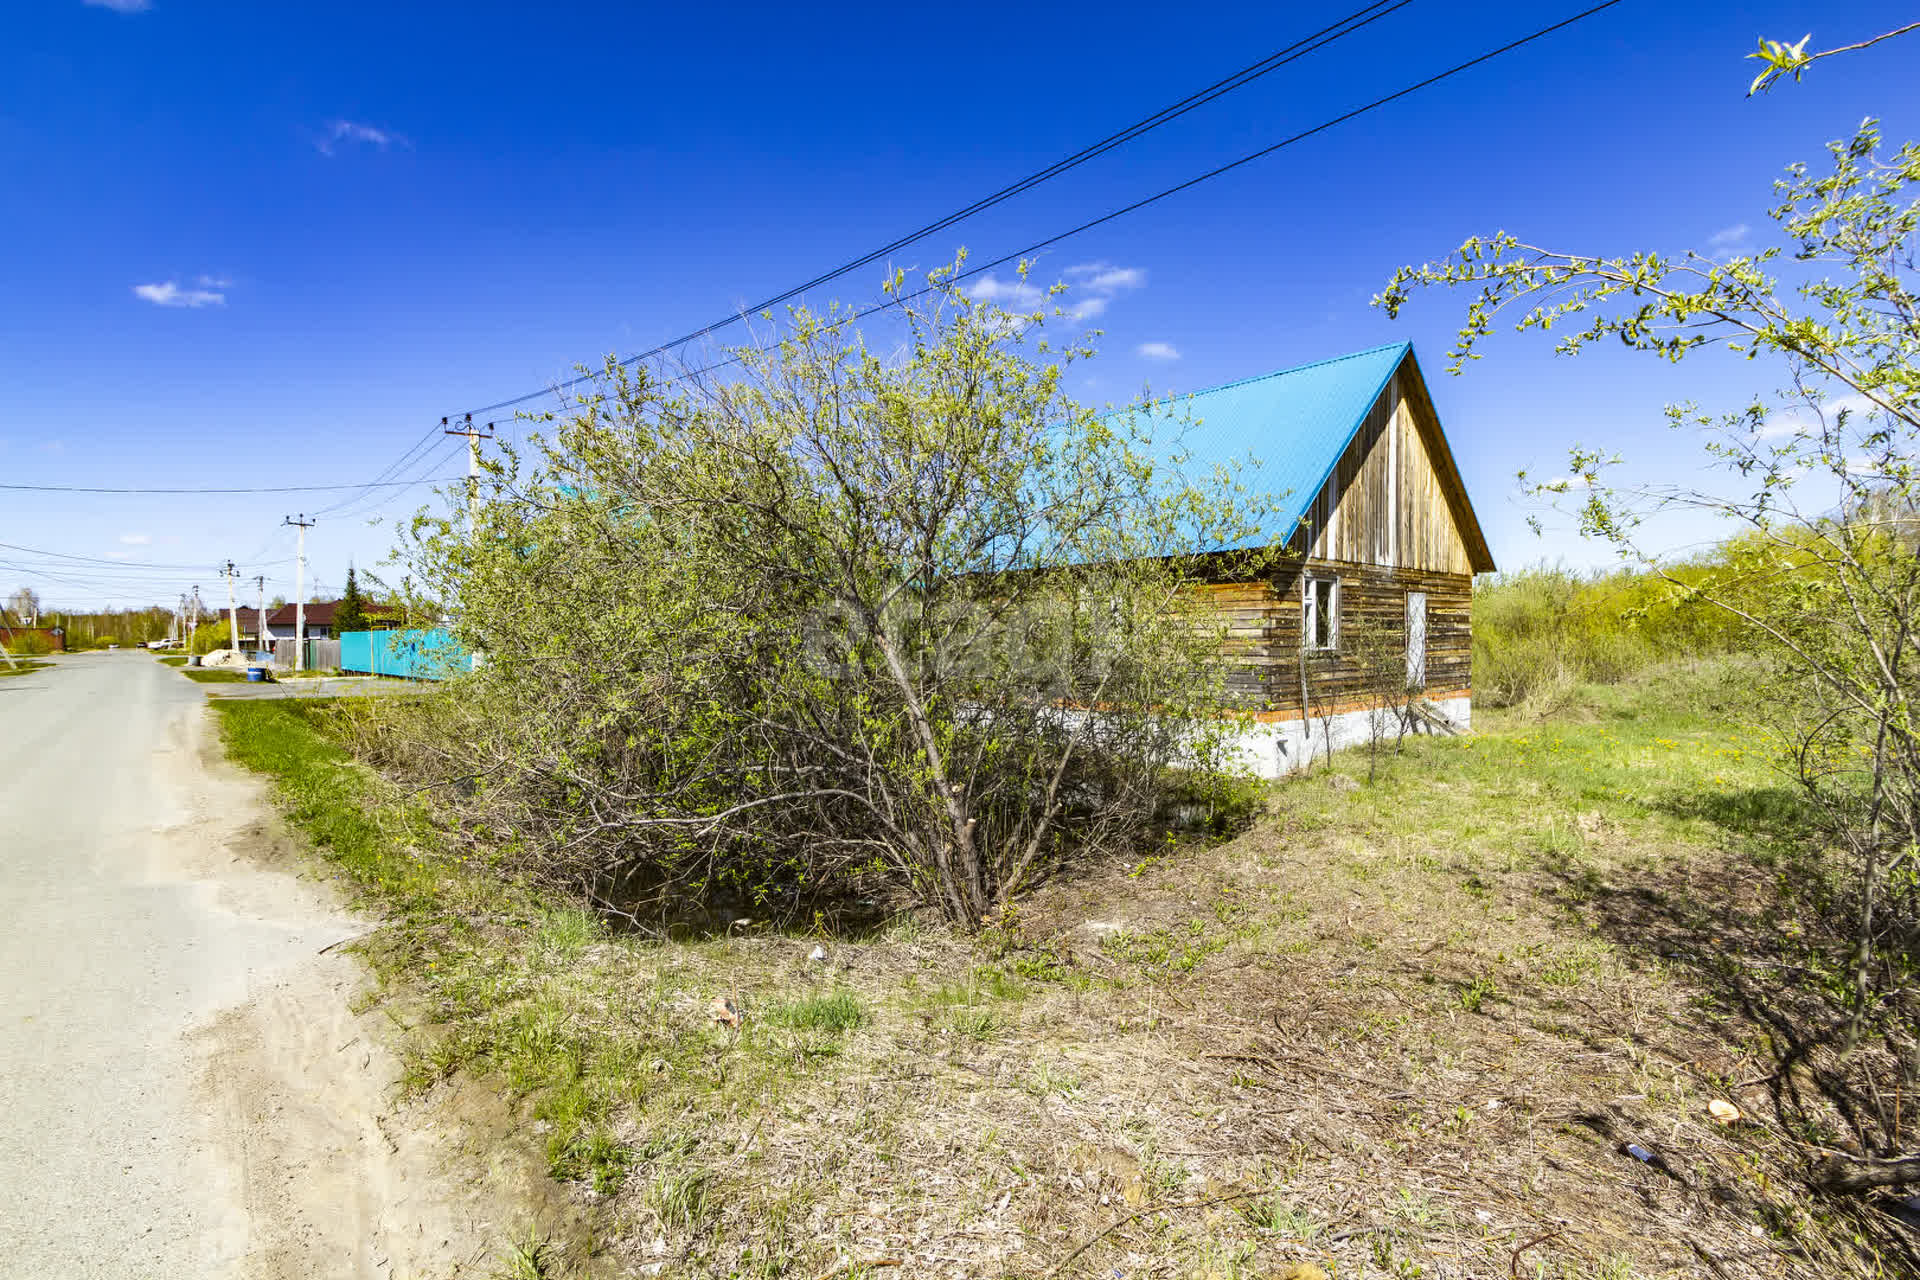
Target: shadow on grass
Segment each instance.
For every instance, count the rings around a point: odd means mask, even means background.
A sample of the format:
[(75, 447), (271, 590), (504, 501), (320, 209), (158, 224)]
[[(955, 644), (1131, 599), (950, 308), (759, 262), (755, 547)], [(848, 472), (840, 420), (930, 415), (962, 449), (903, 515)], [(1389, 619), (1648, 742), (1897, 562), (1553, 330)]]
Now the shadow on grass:
[[(1727, 836), (1716, 864), (1662, 860), (1603, 868), (1574, 854), (1547, 866), (1561, 900), (1580, 921), (1621, 949), (1657, 959), (1701, 993), (1691, 1007), (1669, 1011), (1670, 1024), (1736, 1050), (1743, 1045), (1763, 1059), (1749, 1079), (1718, 1081), (1750, 1112), (1756, 1086), (1765, 1088), (1778, 1127), (1802, 1154), (1810, 1179), (1822, 1156), (1836, 1149), (1879, 1156), (1910, 1150), (1920, 1139), (1909, 1104), (1901, 1115), (1903, 1065), (1894, 1032), (1903, 1012), (1889, 1005), (1877, 1010), (1862, 1041), (1849, 1052), (1849, 943), (1856, 905), (1842, 875), (1820, 854), (1814, 813), (1801, 797), (1785, 786), (1676, 795), (1659, 806), (1672, 814), (1714, 822)], [(1881, 1213), (1863, 1213), (1860, 1221), (1882, 1249), (1920, 1267), (1915, 1238)], [(1676, 1043), (1670, 1056), (1685, 1062), (1689, 1054)], [(1837, 1202), (1859, 1209), (1863, 1202), (1842, 1196)]]
[(1823, 817), (1796, 787), (1775, 785), (1705, 791), (1682, 791), (1668, 795), (1656, 804), (1659, 809), (1679, 818), (1705, 821), (1720, 828), (1726, 846), (1749, 856), (1759, 856), (1762, 860), (1803, 858), (1819, 827)]
[[(1792, 1162), (1813, 1187), (1825, 1157), (1836, 1150), (1882, 1155), (1911, 1151), (1917, 1141), (1911, 1100), (1901, 1116), (1903, 1064), (1892, 1026), (1900, 1012), (1884, 1006), (1875, 1026), (1849, 1055), (1844, 899), (1825, 890), (1826, 876), (1801, 849), (1769, 868), (1748, 854), (1731, 851), (1717, 867), (1650, 864), (1605, 876), (1570, 859), (1548, 868), (1563, 901), (1583, 923), (1624, 951), (1655, 958), (1700, 995), (1655, 1024), (1610, 1030), (1681, 1064), (1699, 1060), (1702, 1039), (1719, 1045), (1729, 1062), (1743, 1050), (1760, 1061), (1712, 1084), (1788, 1141)], [(1835, 1195), (1827, 1202), (1884, 1261), (1899, 1261), (1904, 1274), (1920, 1274), (1920, 1240), (1884, 1209), (1896, 1201)]]

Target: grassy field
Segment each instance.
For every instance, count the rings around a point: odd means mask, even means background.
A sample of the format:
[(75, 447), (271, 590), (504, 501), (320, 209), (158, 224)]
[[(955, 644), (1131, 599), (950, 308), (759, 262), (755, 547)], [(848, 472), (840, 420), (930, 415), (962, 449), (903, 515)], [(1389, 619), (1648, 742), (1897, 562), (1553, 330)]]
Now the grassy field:
[[(1825, 870), (1786, 839), (1798, 806), (1743, 712), (1751, 670), (1717, 662), (1653, 670), (1627, 687), (1577, 686), (1546, 719), (1520, 710), (1482, 714), (1473, 737), (1419, 740), (1372, 786), (1360, 757), (1273, 788), (1267, 813), (1244, 835), (1064, 875), (976, 940), (904, 916), (858, 938), (772, 932), (750, 922), (668, 941), (621, 931), (491, 876), (486, 834), (449, 829), (417, 797), (403, 799), (326, 737), (327, 708), (301, 700), (219, 704), (230, 752), (274, 780), (290, 819), (389, 926), (361, 945), (410, 1041), (407, 1088), (422, 1093), (477, 1072), (517, 1099), (555, 1177), (573, 1186), (586, 1226), (501, 1256), (516, 1275), (1135, 1277), (1632, 1277), (1910, 1274), (1915, 1261), (1886, 1216), (1856, 1201), (1814, 1198), (1803, 1177), (1822, 1151), (1845, 1146), (1861, 1105), (1849, 1063), (1821, 1045), (1833, 979), (1812, 957)], [(1732, 1125), (1708, 1115), (1713, 1099), (1740, 1108)]]
[(0, 677), (26, 674), (32, 671), (46, 668), (57, 665), (51, 662), (39, 661), (16, 657), (11, 664), (0, 665)]

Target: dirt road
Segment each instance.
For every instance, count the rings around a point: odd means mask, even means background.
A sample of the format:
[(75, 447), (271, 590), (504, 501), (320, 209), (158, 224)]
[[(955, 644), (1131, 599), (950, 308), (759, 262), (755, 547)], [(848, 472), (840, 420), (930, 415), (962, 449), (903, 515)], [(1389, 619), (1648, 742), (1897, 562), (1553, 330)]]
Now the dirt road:
[(70, 656), (55, 668), (0, 680), (0, 1073), (0, 1276), (331, 1277), (474, 1274), (508, 1236), (525, 1232), (513, 1206), (538, 1183), (515, 1159), (470, 1160), (458, 1148), (467, 1137), (444, 1116), (472, 1109), (459, 1097), (398, 1114), (388, 1101), (396, 1067), (376, 1013), (355, 1017), (349, 1002), (364, 983), (355, 960), (322, 950), (369, 927), (342, 911), (326, 887), (261, 863), (273, 840), (261, 786), (222, 761), (201, 689), (141, 652)]

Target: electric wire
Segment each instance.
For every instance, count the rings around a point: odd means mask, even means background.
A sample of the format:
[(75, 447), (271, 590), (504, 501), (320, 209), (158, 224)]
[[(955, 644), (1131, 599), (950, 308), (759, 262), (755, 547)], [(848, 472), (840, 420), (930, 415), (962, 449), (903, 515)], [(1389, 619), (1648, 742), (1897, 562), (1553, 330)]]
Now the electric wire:
[[(856, 310), (837, 323), (844, 325), (990, 271), (1135, 212), (1344, 124), (1532, 43), (1618, 5), (1622, 0), (1604, 0), (1596, 5), (1268, 145), (1174, 185), (951, 277), (943, 286), (929, 285)], [(359, 484), (261, 487), (149, 488), (45, 485), (0, 483), (0, 490), (114, 494), (231, 494), (359, 491), (361, 495), (380, 488), (407, 489), (423, 483), (456, 480), (459, 475), (405, 480), (383, 479)], [(471, 411), (475, 415), (513, 406), (542, 395), (555, 393), (594, 376), (585, 375), (534, 393)], [(408, 464), (439, 427), (434, 427), (381, 474), (385, 478)], [(662, 353), (707, 331), (697, 332), (620, 362), (627, 366)], [(686, 372), (680, 377), (694, 377), (739, 362), (738, 355)], [(335, 509), (355, 503), (356, 498), (335, 504)], [(37, 570), (41, 575), (60, 581), (59, 575)]]
[[(1594, 6), (1301, 131), (1141, 199), (947, 278), (942, 285), (928, 285), (852, 311), (829, 328), (837, 329), (1020, 260), (1063, 241), (1116, 220), (1349, 122), (1534, 42), (1620, 4), (1623, 0), (1606, 0)], [(740, 363), (741, 357), (736, 354), (670, 377), (669, 381), (684, 381)], [(554, 394), (597, 376), (589, 373), (492, 408), (517, 403), (546, 394)], [(624, 366), (660, 354), (673, 344), (620, 361)], [(746, 348), (763, 352), (775, 343)]]
[(103, 557), (94, 557), (0, 542), (0, 548), (24, 554), (45, 556), (64, 560), (96, 564), (118, 568), (146, 567), (156, 569), (198, 570), (201, 566), (194, 564), (170, 563), (146, 561), (126, 561)]
[(407, 489), (435, 482), (435, 478), (424, 474), (436, 469), (448, 461), (458, 446), (448, 437), (439, 449), (430, 451), (418, 459), (419, 474), (398, 480), (383, 493), (368, 489), (354, 494), (312, 513), (313, 518), (329, 517), (335, 520), (344, 520), (380, 509), (404, 494)]
[[(390, 480), (396, 476), (401, 469), (407, 466), (418, 456), (425, 456), (422, 451), (432, 452), (428, 447), (433, 440), (442, 433), (442, 428), (430, 427), (397, 459), (375, 477), (368, 487)], [(348, 498), (336, 507), (354, 499)], [(323, 511), (315, 514), (327, 514)]]
[[(229, 495), (334, 492), (357, 489), (404, 487), (429, 481), (413, 480), (319, 485), (300, 485), (253, 487), (117, 487), (31, 484), (0, 482), (0, 490), (121, 495)], [(455, 480), (463, 477), (456, 475), (434, 478), (438, 480)]]
[[(808, 291), (1004, 202), (1291, 63), (1305, 57), (1410, 4), (1413, 0), (1377, 0), (1325, 27), (1095, 143), (943, 217), (896, 238), (886, 244), (750, 306), (746, 306), (708, 324), (619, 361), (630, 367), (793, 299)], [(465, 412), (475, 417), (522, 404), (597, 376), (586, 374)]]

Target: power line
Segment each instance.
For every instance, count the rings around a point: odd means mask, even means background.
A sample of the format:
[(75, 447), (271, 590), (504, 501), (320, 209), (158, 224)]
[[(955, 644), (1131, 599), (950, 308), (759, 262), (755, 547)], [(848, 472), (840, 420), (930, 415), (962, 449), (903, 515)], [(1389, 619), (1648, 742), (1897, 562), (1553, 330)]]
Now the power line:
[(166, 589), (163, 584), (176, 584), (185, 574), (147, 580), (124, 580), (95, 578), (91, 576), (75, 577), (39, 568), (0, 561), (0, 566), (27, 577), (42, 578), (91, 591), (104, 591), (121, 594), (127, 594)]
[[(1165, 189), (952, 277), (950, 283), (967, 279), (1019, 259), (1151, 205), (1341, 125), (1527, 45), (1619, 4), (1622, 0), (1606, 0), (1583, 11), (1276, 142)], [(358, 484), (237, 488), (120, 488), (0, 483), (0, 490), (116, 494), (229, 494), (319, 492), (411, 487), (434, 480), (380, 480)], [(854, 311), (842, 325), (933, 292), (933, 285)], [(381, 474), (390, 476), (416, 454), (438, 428), (434, 428)], [(500, 408), (578, 383), (584, 377), (488, 408)], [(696, 376), (738, 361), (736, 356), (692, 371), (686, 376)], [(621, 362), (626, 365), (665, 351), (673, 342)], [(450, 475), (434, 481), (458, 479)], [(698, 332), (675, 343), (691, 340)], [(60, 580), (58, 574), (41, 574)]]
[[(837, 328), (926, 295), (945, 287), (1026, 258), (1043, 249), (1110, 222), (1313, 137), (1538, 40), (1621, 3), (1623, 0), (1606, 0), (1590, 8), (1422, 80), (1144, 198), (948, 278), (943, 286), (927, 286), (857, 309), (831, 327)], [(689, 371), (682, 376), (690, 379), (740, 362), (737, 354)], [(556, 391), (595, 375), (587, 375), (551, 388)]]
[(384, 487), (392, 490), (383, 497), (370, 490), (363, 490), (315, 512), (315, 516), (331, 516), (336, 520), (345, 520), (380, 509), (396, 499), (407, 489), (434, 482), (436, 478), (423, 474), (434, 470), (448, 460), (456, 450), (456, 446), (443, 438), (438, 448), (427, 452), (418, 459), (421, 473), (409, 478), (404, 478)]
[[(429, 458), (427, 470), (431, 468), (435, 457), (434, 450), (426, 447), (436, 441), (444, 445), (444, 441), (436, 430), (430, 428), (397, 459), (376, 476), (367, 488), (393, 479), (405, 467), (418, 458)], [(359, 493), (315, 514), (326, 514), (355, 501), (367, 491), (365, 487)], [(416, 478), (408, 484), (425, 483)]]
[(198, 564), (178, 564), (144, 561), (126, 561), (109, 558), (85, 556), (0, 542), (0, 548), (21, 553), (51, 557), (64, 560), (96, 564), (119, 568), (150, 568), (158, 570), (173, 569), (188, 571), (198, 571), (206, 566)]
[(464, 478), (460, 476), (443, 476), (425, 480), (395, 481), (349, 484), (254, 487), (107, 487), (0, 483), (0, 490), (20, 491), (129, 495), (227, 495), (332, 492), (354, 489), (405, 487), (417, 484)]
[[(945, 216), (898, 237), (884, 245), (759, 302), (621, 361), (623, 365), (637, 364), (788, 301), (813, 288), (875, 262), (896, 251), (1006, 201), (1114, 149), (1406, 7), (1413, 0), (1377, 0), (1202, 89), (1058, 161)], [(590, 373), (466, 412), (470, 415), (482, 415), (515, 406), (592, 378)]]

